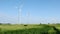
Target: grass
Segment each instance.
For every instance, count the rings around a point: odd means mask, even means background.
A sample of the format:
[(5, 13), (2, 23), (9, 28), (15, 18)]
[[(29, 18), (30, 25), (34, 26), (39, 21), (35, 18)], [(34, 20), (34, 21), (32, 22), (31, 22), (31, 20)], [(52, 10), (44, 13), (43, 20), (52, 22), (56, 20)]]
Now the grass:
[[(60, 27), (60, 25), (52, 24), (47, 25), (43, 24), (39, 25), (40, 24), (27, 24), (27, 26), (22, 25), (24, 24), (20, 25), (15, 24), (13, 25), (0, 25), (0, 30), (1, 34), (12, 34), (12, 33), (15, 34), (56, 34), (57, 31), (52, 28), (51, 26), (55, 26), (58, 30), (59, 28), (56, 27)], [(26, 24), (25, 23), (25, 25), (26, 25)], [(4, 32), (5, 33), (3, 33), (3, 32)]]
[(58, 29), (60, 30), (60, 24), (49, 24), (49, 26), (54, 26)]
[(25, 29), (36, 28), (41, 28), (43, 26), (31, 25), (26, 26), (22, 25), (0, 25), (0, 29), (1, 27), (2, 31), (9, 30), (14, 30), (21, 29)]

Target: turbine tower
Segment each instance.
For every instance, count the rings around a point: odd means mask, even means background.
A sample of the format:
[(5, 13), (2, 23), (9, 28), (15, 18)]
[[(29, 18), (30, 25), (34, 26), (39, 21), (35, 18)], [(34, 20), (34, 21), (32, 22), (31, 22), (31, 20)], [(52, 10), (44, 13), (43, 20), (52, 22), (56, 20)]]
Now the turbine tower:
[(21, 22), (22, 10), (23, 5), (23, 1), (21, 0), (21, 3), (19, 3), (18, 10), (18, 24), (22, 23)]
[(31, 23), (30, 22), (30, 11), (28, 11), (27, 14), (27, 24)]

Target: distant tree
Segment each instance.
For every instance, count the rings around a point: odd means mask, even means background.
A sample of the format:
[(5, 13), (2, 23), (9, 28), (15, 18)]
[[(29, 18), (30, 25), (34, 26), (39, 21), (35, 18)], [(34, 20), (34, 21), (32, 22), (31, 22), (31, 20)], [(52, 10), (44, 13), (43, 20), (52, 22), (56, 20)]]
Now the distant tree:
[(50, 24), (49, 22), (48, 24)]
[(40, 24), (41, 26), (41, 23)]
[(55, 23), (58, 25), (60, 25), (60, 23)]
[(6, 25), (11, 25), (11, 23), (7, 23)]
[(1, 26), (3, 24), (1, 23), (0, 23)]

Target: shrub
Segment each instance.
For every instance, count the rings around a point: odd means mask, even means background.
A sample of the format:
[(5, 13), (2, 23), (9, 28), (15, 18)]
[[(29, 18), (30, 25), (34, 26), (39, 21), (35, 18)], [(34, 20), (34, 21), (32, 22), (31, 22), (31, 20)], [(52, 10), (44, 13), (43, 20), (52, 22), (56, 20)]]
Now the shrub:
[(25, 25), (23, 26), (27, 26), (29, 25)]

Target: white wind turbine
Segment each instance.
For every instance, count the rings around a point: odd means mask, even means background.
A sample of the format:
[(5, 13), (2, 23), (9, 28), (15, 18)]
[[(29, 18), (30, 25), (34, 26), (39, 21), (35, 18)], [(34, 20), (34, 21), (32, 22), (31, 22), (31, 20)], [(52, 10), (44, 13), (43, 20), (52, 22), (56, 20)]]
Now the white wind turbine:
[(21, 23), (21, 19), (22, 13), (23, 1), (20, 2), (18, 7), (16, 7), (18, 10), (18, 23), (17, 24)]

